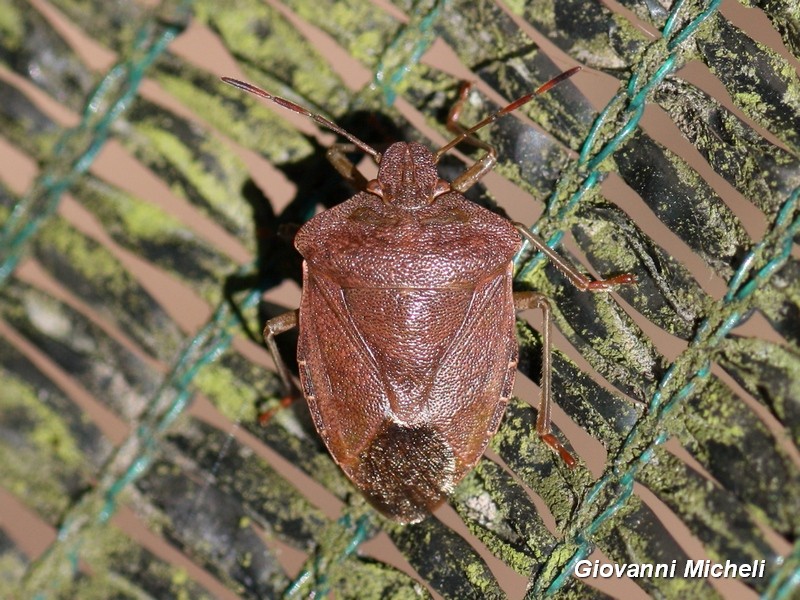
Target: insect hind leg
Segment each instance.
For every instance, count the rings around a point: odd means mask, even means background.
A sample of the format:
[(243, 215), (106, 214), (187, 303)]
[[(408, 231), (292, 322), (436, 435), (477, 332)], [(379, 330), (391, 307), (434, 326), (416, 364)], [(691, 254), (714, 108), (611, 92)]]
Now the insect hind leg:
[(517, 310), (540, 309), (543, 315), (542, 347), (542, 370), (540, 384), (540, 402), (537, 419), (536, 428), (537, 433), (544, 443), (559, 455), (569, 468), (575, 467), (577, 462), (573, 455), (569, 452), (552, 432), (551, 416), (552, 398), (551, 318), (551, 308), (549, 300), (543, 294), (535, 292), (514, 292), (514, 305)]

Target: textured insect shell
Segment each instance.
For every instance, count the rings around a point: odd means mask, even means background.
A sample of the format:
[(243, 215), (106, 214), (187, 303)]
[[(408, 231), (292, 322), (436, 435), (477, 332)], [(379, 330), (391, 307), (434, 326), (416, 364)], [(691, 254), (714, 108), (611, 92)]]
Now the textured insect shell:
[(461, 194), (449, 191), (424, 208), (408, 209), (389, 204), (366, 192), (314, 217), (300, 229), (294, 243), (305, 259), (299, 326), (298, 358), (302, 388), (317, 430), (337, 463), (371, 503), (386, 516), (405, 523), (420, 521), (447, 498), (457, 482), (474, 466), (497, 429), (513, 387), (518, 351), (515, 334), (511, 259), (521, 243), (513, 226), (506, 220), (466, 200)]

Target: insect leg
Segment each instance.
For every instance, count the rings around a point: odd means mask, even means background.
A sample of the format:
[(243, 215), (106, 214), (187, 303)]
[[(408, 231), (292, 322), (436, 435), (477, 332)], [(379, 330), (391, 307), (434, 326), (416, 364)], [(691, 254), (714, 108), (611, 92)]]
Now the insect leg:
[(496, 162), (496, 153), (494, 148), (474, 136), (474, 132), (531, 101), (536, 96), (546, 92), (579, 71), (581, 67), (575, 67), (560, 74), (546, 82), (534, 91), (520, 97), (468, 129), (463, 128), (458, 122), (461, 110), (471, 87), (471, 83), (463, 83), (459, 92), (459, 98), (448, 116), (447, 127), (459, 135), (435, 152), (436, 162), (448, 150), (460, 143), (467, 142), (488, 152), (450, 185), (452, 189), (461, 192), (465, 191), (484, 176), (489, 171), (493, 168)]
[[(451, 189), (462, 193), (467, 190), (493, 169), (497, 161), (496, 151), (492, 146), (473, 135), (467, 135), (463, 140), (464, 142), (485, 150), (486, 154), (451, 183)], [(458, 99), (451, 109), (447, 117), (446, 126), (448, 130), (460, 135), (467, 131), (459, 122), (461, 111), (470, 91), (473, 86), (473, 82), (463, 82), (460, 87)]]
[(561, 272), (565, 274), (572, 284), (580, 290), (594, 292), (608, 291), (619, 285), (636, 283), (636, 276), (627, 272), (607, 279), (594, 280), (580, 272), (570, 263), (546, 244), (541, 238), (531, 232), (522, 224), (514, 221), (514, 225), (522, 236), (533, 246), (547, 256)]
[(361, 192), (366, 188), (368, 180), (347, 157), (346, 154), (354, 152), (359, 149), (354, 144), (346, 143), (335, 143), (326, 151), (326, 158), (339, 173), (352, 185)]
[[(282, 314), (267, 321), (263, 334), (265, 342), (272, 356), (286, 392), (280, 403), (280, 408), (285, 408), (302, 395), (292, 381), (291, 374), (285, 362), (281, 356), (274, 338), (278, 334), (283, 333), (297, 326), (299, 310), (294, 310)], [(272, 409), (259, 415), (259, 422), (264, 426), (279, 409)]]
[(577, 462), (570, 452), (566, 449), (552, 432), (551, 419), (552, 388), (551, 384), (552, 376), (551, 343), (551, 307), (547, 298), (542, 294), (535, 292), (514, 292), (514, 306), (518, 310), (535, 309), (541, 309), (543, 315), (542, 348), (542, 368), (540, 388), (540, 402), (536, 426), (536, 430), (542, 441), (553, 449), (570, 468), (576, 467)]

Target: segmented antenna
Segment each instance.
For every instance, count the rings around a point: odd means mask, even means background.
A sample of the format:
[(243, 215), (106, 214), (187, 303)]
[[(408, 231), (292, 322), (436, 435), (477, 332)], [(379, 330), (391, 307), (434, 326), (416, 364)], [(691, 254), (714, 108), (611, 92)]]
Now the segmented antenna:
[[(375, 159), (376, 163), (380, 163), (381, 155), (370, 146), (334, 123), (318, 114), (311, 112), (299, 105), (289, 100), (272, 94), (252, 84), (228, 77), (221, 77), (223, 82), (260, 97), (264, 98), (292, 111), (303, 115), (313, 120), (317, 123), (343, 136)], [(434, 153), (437, 163), (442, 155), (483, 127), (529, 102), (536, 96), (546, 92), (556, 85), (567, 79), (579, 71), (582, 67), (575, 67), (560, 74), (542, 85), (534, 91), (520, 97), (501, 109), (460, 134)]]
[(318, 114), (313, 113), (295, 103), (281, 97), (272, 94), (252, 84), (228, 77), (221, 77), (222, 81), (240, 89), (271, 101), (294, 112), (301, 114), (310, 118), (319, 124), (341, 135), (346, 138), (375, 159), (376, 163), (380, 163), (381, 155), (369, 145), (357, 138), (334, 123)]

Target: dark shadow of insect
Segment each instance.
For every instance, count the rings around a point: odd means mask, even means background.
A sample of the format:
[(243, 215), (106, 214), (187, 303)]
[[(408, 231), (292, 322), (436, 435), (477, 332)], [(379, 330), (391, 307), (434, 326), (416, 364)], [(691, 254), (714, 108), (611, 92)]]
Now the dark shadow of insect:
[[(308, 117), (349, 140), (331, 147), (326, 155), (340, 176), (360, 191), (350, 199), (312, 218), (299, 229), (293, 243), (303, 257), (303, 293), (300, 308), (269, 319), (263, 333), (286, 390), (285, 404), (302, 395), (307, 400), (314, 425), (335, 461), (374, 507), (400, 523), (419, 522), (443, 502), (479, 459), (499, 425), (513, 389), (519, 352), (515, 332), (515, 311), (536, 308), (543, 312), (543, 367), (536, 433), (572, 468), (576, 461), (551, 431), (550, 303), (540, 292), (512, 292), (513, 258), (525, 240), (548, 257), (580, 290), (601, 291), (636, 281), (630, 273), (595, 282), (584, 275), (520, 223), (513, 223), (467, 200), (463, 194), (495, 166), (495, 150), (472, 134), (574, 74), (575, 69), (564, 73), (466, 130), (458, 122), (470, 86), (464, 86), (447, 122), (456, 137), (435, 152), (418, 143), (395, 142), (383, 154), (326, 118), (244, 82), (223, 77), (223, 81)], [(448, 151), (463, 141), (484, 151), (481, 158), (450, 182), (438, 177), (437, 162)], [(299, 387), (279, 350), (274, 336), (297, 327), (299, 332), (297, 356)], [(379, 168), (376, 179), (364, 178), (347, 155), (357, 150), (372, 156)]]

